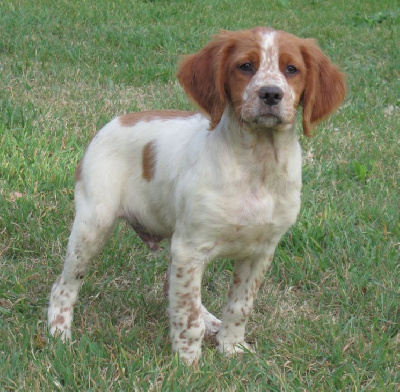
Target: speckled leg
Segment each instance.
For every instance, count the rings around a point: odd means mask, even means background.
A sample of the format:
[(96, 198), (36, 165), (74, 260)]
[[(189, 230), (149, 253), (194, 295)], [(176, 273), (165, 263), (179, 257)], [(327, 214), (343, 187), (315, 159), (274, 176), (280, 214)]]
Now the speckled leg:
[(73, 308), (77, 300), (79, 291), (90, 262), (102, 249), (110, 234), (114, 226), (115, 218), (106, 207), (100, 205), (100, 208), (95, 210), (77, 210), (76, 216), (69, 240), (66, 257), (63, 270), (61, 275), (54, 284), (51, 291), (50, 300), (48, 311), (48, 323), (51, 335), (60, 335), (62, 340), (67, 340), (71, 339), (71, 325), (73, 317)]
[(246, 349), (251, 350), (251, 347), (244, 341), (245, 328), (253, 307), (254, 300), (256, 296), (267, 269), (271, 263), (272, 259), (272, 252), (268, 256), (252, 260), (240, 261), (236, 261), (227, 303), (223, 311), (222, 319), (222, 323), (216, 337), (217, 347), (220, 352), (229, 355), (242, 352)]
[(206, 263), (193, 255), (193, 251), (181, 244), (177, 246), (172, 241), (171, 248), (171, 259), (169, 275), (169, 288), (168, 292), (169, 304), (170, 328), (170, 334), (173, 351), (179, 353), (181, 359), (187, 363), (192, 364), (197, 362), (201, 355), (201, 345), (205, 332), (206, 328), (201, 301), (201, 282)]
[[(221, 321), (206, 309), (206, 308), (202, 303), (201, 305), (201, 311), (203, 318), (205, 326), (205, 336), (207, 337), (211, 337), (215, 335), (218, 331), (221, 324)], [(168, 297), (169, 288), (169, 284), (170, 270), (171, 269), (170, 264), (169, 265), (163, 291), (165, 296)]]

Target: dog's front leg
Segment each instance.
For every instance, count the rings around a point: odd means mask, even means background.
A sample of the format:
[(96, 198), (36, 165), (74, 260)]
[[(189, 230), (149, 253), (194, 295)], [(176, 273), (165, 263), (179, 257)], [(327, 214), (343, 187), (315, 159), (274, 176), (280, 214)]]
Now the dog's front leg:
[(193, 256), (193, 250), (188, 248), (181, 244), (178, 245), (173, 242), (171, 248), (171, 258), (169, 274), (169, 285), (168, 294), (169, 302), (170, 334), (173, 351), (179, 353), (180, 357), (188, 364), (192, 364), (197, 362), (201, 355), (201, 345), (205, 331), (205, 324), (202, 312), (201, 295), (201, 282), (205, 266), (201, 261)]
[(240, 260), (236, 261), (230, 289), (228, 295), (228, 300), (222, 315), (222, 323), (216, 337), (218, 350), (222, 353), (229, 355), (242, 352), (246, 349), (251, 350), (251, 347), (244, 341), (245, 328), (248, 320), (253, 308), (253, 304), (268, 267), (271, 263), (273, 256), (274, 247), (268, 251), (266, 255), (249, 260), (242, 261)]

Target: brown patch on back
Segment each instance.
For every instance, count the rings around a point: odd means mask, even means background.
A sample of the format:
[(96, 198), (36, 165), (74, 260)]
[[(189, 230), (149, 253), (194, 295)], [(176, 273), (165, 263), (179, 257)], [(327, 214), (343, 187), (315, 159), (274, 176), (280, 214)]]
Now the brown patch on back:
[(155, 140), (149, 142), (144, 146), (142, 154), (142, 177), (146, 180), (150, 182), (154, 177), (155, 173), (156, 161), (156, 144)]
[(145, 111), (133, 113), (126, 114), (119, 117), (120, 124), (125, 127), (129, 127), (133, 126), (139, 122), (143, 121), (148, 122), (155, 120), (166, 120), (178, 118), (185, 118), (190, 117), (196, 114), (198, 112), (175, 110), (154, 110), (150, 111)]

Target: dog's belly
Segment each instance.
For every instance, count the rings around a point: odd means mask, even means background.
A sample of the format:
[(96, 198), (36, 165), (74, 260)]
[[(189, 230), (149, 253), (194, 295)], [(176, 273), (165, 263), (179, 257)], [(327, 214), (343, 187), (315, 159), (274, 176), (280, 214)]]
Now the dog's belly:
[(152, 250), (157, 249), (160, 241), (165, 238), (170, 238), (174, 235), (192, 246), (202, 253), (206, 261), (219, 257), (236, 258), (243, 258), (258, 255), (272, 243), (277, 243), (281, 237), (295, 221), (300, 207), (300, 190), (293, 190), (289, 195), (277, 197), (272, 194), (266, 194), (262, 197), (256, 197), (249, 195), (240, 199), (236, 198), (231, 199), (225, 194), (215, 194), (210, 191), (197, 197), (195, 203), (188, 203), (187, 208), (191, 211), (184, 214), (178, 214), (182, 220), (178, 219), (176, 213), (171, 206), (162, 206), (151, 198), (143, 199), (138, 204), (141, 208), (123, 216), (133, 228), (141, 239)]

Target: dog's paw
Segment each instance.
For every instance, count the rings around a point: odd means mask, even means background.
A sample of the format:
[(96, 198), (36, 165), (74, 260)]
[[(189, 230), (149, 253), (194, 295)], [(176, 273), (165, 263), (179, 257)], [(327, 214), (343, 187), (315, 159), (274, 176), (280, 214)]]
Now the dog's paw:
[(71, 308), (60, 308), (52, 306), (48, 310), (48, 326), (50, 334), (56, 337), (58, 337), (63, 341), (71, 341), (71, 331), (72, 313)]
[(218, 342), (217, 348), (220, 353), (225, 355), (226, 356), (232, 356), (238, 354), (242, 354), (248, 352), (255, 353), (255, 352), (254, 348), (247, 343), (243, 341), (244, 342), (237, 342), (235, 343), (223, 341), (222, 342)]
[(205, 325), (205, 337), (211, 337), (215, 335), (219, 330), (221, 323), (221, 321), (212, 314), (209, 312), (207, 310), (203, 305), (202, 307), (202, 312), (203, 318)]
[(51, 335), (57, 338), (59, 338), (64, 342), (71, 341), (72, 337), (71, 330), (67, 328), (61, 330), (59, 326), (50, 326), (49, 331)]

